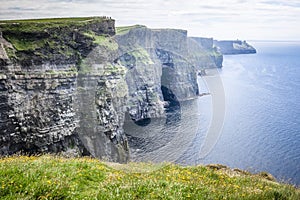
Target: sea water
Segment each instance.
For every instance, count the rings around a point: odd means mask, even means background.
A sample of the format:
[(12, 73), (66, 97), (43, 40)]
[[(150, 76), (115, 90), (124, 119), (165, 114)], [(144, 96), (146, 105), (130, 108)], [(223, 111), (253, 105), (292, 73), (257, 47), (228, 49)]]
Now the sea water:
[[(266, 171), (275, 176), (278, 180), (300, 185), (300, 42), (255, 42), (250, 43), (257, 49), (257, 54), (231, 55), (224, 55), (223, 67), (213, 76), (220, 76), (224, 95), (225, 109), (218, 112), (225, 112), (221, 128), (208, 154), (201, 158), (201, 151), (212, 123), (212, 115), (216, 114), (213, 110), (212, 95), (201, 96), (194, 100), (180, 103), (180, 118), (171, 116), (166, 120), (154, 120), (147, 127), (141, 127), (125, 124), (124, 128), (126, 133), (134, 133), (136, 137), (142, 138), (136, 143), (132, 145), (132, 156), (134, 160), (159, 162), (168, 161), (190, 165), (214, 163), (219, 163), (234, 168), (238, 168), (254, 172)], [(200, 93), (210, 93), (204, 78), (199, 76)]]
[[(223, 127), (220, 137), (213, 149), (205, 158), (201, 159), (193, 158), (195, 152), (187, 151), (183, 157), (179, 161), (196, 159), (195, 163), (219, 163), (253, 172), (266, 171), (274, 175), (277, 179), (299, 185), (300, 183), (300, 42), (252, 42), (257, 50), (257, 54), (240, 55), (224, 55), (223, 67), (219, 72), (224, 87), (226, 111)], [(200, 105), (207, 104), (207, 100), (199, 98)]]

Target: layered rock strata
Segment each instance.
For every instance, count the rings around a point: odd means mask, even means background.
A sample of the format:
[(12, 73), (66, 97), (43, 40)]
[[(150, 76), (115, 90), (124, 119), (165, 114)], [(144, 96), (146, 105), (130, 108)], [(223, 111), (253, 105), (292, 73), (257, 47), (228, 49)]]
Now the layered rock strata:
[(80, 18), (4, 21), (0, 22), (0, 152), (1, 156), (21, 152), (25, 153), (62, 152), (78, 155), (88, 155), (113, 161), (126, 162), (129, 158), (129, 147), (123, 128), (126, 112), (134, 122), (153, 118), (165, 116), (165, 107), (174, 101), (181, 101), (198, 97), (197, 72), (202, 69), (216, 67), (221, 67), (221, 56), (211, 45), (211, 40), (189, 39), (185, 30), (171, 29), (149, 29), (143, 26), (122, 27), (115, 36), (114, 20), (106, 17)]

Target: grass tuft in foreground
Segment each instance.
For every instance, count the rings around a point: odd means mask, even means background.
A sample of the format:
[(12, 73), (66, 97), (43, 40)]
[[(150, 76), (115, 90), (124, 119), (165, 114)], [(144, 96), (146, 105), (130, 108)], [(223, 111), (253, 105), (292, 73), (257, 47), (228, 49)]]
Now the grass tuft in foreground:
[(170, 164), (131, 163), (123, 165), (119, 164), (102, 162), (95, 159), (87, 158), (76, 158), (68, 159), (60, 157), (48, 156), (33, 157), (21, 156), (15, 156), (0, 159), (0, 199), (296, 199), (300, 199), (300, 191), (292, 186), (273, 182), (258, 176), (244, 174), (234, 175), (225, 171), (213, 169), (204, 166), (186, 167)]

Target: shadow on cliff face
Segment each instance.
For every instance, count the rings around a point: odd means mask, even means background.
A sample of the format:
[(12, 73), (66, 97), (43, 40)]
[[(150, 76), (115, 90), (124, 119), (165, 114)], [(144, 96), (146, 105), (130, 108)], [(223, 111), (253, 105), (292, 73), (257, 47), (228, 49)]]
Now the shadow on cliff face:
[(166, 106), (169, 110), (171, 109), (172, 111), (172, 109), (176, 110), (176, 109), (180, 108), (180, 104), (176, 96), (172, 91), (173, 90), (171, 90), (165, 86), (162, 85), (161, 88), (164, 100), (168, 102), (168, 105)]
[[(145, 48), (144, 53), (148, 53), (149, 65), (143, 67), (144, 63), (139, 62), (140, 58), (130, 59), (129, 54), (137, 55), (136, 51), (141, 51), (139, 47), (138, 49), (132, 49), (132, 52), (125, 52), (121, 58), (128, 70), (127, 75), (127, 83), (129, 87), (129, 111), (125, 116), (124, 130), (128, 139), (130, 150), (132, 160), (140, 161), (144, 161), (165, 162), (163, 161), (175, 162), (180, 155), (185, 151), (192, 141), (197, 131), (197, 127), (190, 128), (186, 126), (187, 120), (195, 122), (198, 120), (196, 111), (191, 115), (187, 105), (183, 111), (181, 108), (183, 97), (191, 96), (196, 97), (198, 93), (198, 89), (197, 82), (193, 80), (196, 79), (196, 73), (193, 68), (182, 56), (165, 49), (153, 48)], [(180, 88), (175, 82), (184, 74), (187, 87), (185, 91), (184, 87)], [(144, 72), (141, 67), (160, 71), (158, 73), (148, 74), (146, 73), (141, 76), (141, 72)], [(156, 112), (159, 101), (163, 106), (158, 110), (164, 112), (160, 115), (151, 115)], [(154, 86), (149, 83), (149, 79), (156, 80), (154, 76), (158, 76), (157, 81)], [(153, 98), (157, 93), (159, 98)], [(190, 102), (194, 106), (196, 101)], [(189, 128), (188, 136), (185, 134)], [(180, 75), (180, 71), (186, 72)], [(183, 114), (185, 120), (181, 120)]]
[[(174, 133), (174, 127), (180, 127), (181, 112), (181, 108), (180, 103), (177, 99), (175, 94), (171, 90), (164, 86), (161, 86), (164, 100), (165, 102), (165, 117), (151, 118), (146, 118), (135, 121), (130, 117), (129, 113), (126, 114), (124, 127), (128, 140), (131, 150), (131, 155), (133, 160), (145, 161), (144, 158), (148, 161), (158, 160), (160, 156), (164, 157), (159, 153), (156, 158), (152, 157), (147, 157), (148, 154), (158, 152), (162, 148), (163, 148), (174, 139), (174, 135), (176, 135), (176, 130)], [(159, 160), (162, 161), (167, 161), (165, 160)]]

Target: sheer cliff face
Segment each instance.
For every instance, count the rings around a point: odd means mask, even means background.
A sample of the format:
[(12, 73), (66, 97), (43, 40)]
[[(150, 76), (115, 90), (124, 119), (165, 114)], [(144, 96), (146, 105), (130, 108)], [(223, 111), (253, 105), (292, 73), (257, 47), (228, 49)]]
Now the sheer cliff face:
[[(198, 92), (197, 77), (197, 71), (204, 68), (219, 67), (210, 52), (213, 52), (213, 47), (206, 49), (196, 42), (187, 37), (187, 32), (183, 30), (167, 29), (149, 29), (145, 27), (138, 27), (127, 30), (123, 30), (114, 37), (119, 45), (119, 49), (120, 61), (128, 70), (126, 77), (129, 91), (129, 114), (133, 120), (138, 120), (163, 115), (163, 101), (167, 99), (170, 92), (180, 101), (197, 97)], [(161, 89), (164, 88), (169, 92), (164, 95)]]
[[(32, 152), (39, 150), (44, 151), (50, 151), (57, 152), (68, 146), (74, 145), (78, 141), (72, 136), (77, 125), (74, 107), (74, 91), (76, 87), (76, 77), (73, 73), (67, 74), (40, 74), (36, 73), (20, 74), (14, 73), (6, 73), (0, 78), (1, 92), (1, 117), (0, 128), (1, 132), (0, 143), (0, 154), (10, 154), (22, 150)], [(62, 145), (62, 140), (65, 140)]]
[(122, 131), (124, 111), (126, 102), (127, 88), (125, 83), (125, 69), (121, 66), (111, 62), (117, 57), (117, 46), (108, 35), (114, 35), (114, 20), (103, 18), (93, 18), (89, 19), (78, 19), (62, 21), (62, 20), (37, 21), (33, 22), (27, 21), (1, 23), (0, 52), (0, 154), (5, 155), (22, 151), (31, 153), (46, 152), (67, 152), (80, 155), (90, 155), (104, 159), (125, 162), (128, 158), (128, 151), (127, 142)]
[(197, 76), (197, 70), (209, 67), (216, 67), (216, 63), (209, 50), (188, 38), (186, 30), (158, 29), (152, 30), (145, 27), (130, 27), (115, 35), (114, 20), (107, 18), (76, 18), (74, 19), (52, 19), (44, 20), (0, 22), (0, 148), (0, 154), (5, 155), (22, 151), (31, 153), (48, 152), (65, 152), (78, 155), (90, 155), (103, 159), (122, 162), (126, 162), (129, 158), (129, 149), (126, 136), (123, 130), (124, 119), (127, 112), (132, 120), (136, 122), (145, 119), (165, 116), (164, 107), (167, 101), (181, 101), (196, 97), (198, 93)]

